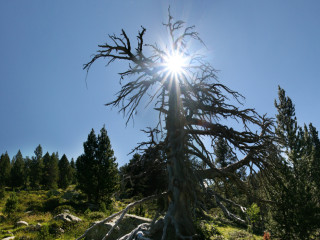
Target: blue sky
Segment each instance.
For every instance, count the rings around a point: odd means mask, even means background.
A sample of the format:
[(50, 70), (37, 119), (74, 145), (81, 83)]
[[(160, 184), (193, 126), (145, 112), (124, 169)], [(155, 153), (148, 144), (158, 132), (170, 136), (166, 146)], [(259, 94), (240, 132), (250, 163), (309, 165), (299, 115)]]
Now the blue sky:
[(37, 145), (41, 144), (44, 151), (65, 153), (69, 159), (80, 155), (83, 151), (83, 144), (92, 127), (98, 132), (105, 125), (120, 166), (131, 158), (127, 155), (139, 142), (145, 140), (145, 135), (139, 131), (148, 126), (153, 126), (157, 116), (149, 109), (142, 108), (135, 119), (135, 123), (125, 126), (125, 120), (117, 110), (103, 106), (114, 98), (115, 93), (120, 89), (118, 72), (126, 70), (128, 63), (115, 63), (106, 68), (102, 60), (91, 68), (87, 80), (87, 88), (85, 83), (86, 73), (81, 67), (97, 49), (97, 45), (106, 42), (108, 34), (119, 34), (122, 27), (133, 40), (142, 25), (147, 28), (146, 42), (153, 43), (161, 41), (166, 33), (162, 23), (167, 21), (167, 9), (170, 4), (172, 15), (177, 19), (182, 19), (189, 25), (194, 25), (208, 48), (204, 51), (208, 60), (219, 72), (219, 81), (246, 96), (245, 107), (255, 107), (260, 114), (267, 113), (270, 117), (275, 115), (274, 100), (277, 96), (277, 85), (283, 87), (296, 105), (296, 114), (300, 125), (311, 122), (320, 130), (318, 103), (320, 71), (320, 5), (319, 1), (278, 0), (258, 1), (254, 0), (160, 1), (151, 0), (125, 1), (92, 1), (78, 0), (68, 1), (18, 0), (14, 1), (2, 0), (0, 6), (0, 153), (7, 151), (11, 158), (20, 148), (24, 156), (32, 156)]

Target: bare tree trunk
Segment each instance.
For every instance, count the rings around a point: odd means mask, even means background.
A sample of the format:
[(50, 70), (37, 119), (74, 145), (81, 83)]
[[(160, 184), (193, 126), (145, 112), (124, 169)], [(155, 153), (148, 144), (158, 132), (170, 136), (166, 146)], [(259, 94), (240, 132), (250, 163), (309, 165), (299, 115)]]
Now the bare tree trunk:
[(182, 109), (177, 79), (173, 80), (169, 95), (169, 108), (166, 123), (168, 142), (168, 147), (167, 151), (168, 161), (167, 166), (168, 170), (169, 184), (168, 189), (170, 194), (169, 203), (169, 207), (166, 220), (168, 225), (168, 221), (172, 223), (176, 231), (176, 236), (191, 236), (195, 234), (192, 218), (190, 196), (188, 192), (187, 166), (186, 161), (185, 144), (186, 140), (184, 128), (184, 117), (181, 111)]

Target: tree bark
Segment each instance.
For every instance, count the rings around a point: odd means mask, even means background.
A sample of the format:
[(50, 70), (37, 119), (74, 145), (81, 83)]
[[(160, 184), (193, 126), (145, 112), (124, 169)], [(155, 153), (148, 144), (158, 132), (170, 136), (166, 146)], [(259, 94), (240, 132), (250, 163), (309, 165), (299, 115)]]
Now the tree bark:
[(178, 79), (173, 79), (172, 82), (169, 94), (169, 108), (166, 123), (168, 142), (168, 147), (167, 151), (168, 161), (167, 165), (169, 181), (168, 189), (170, 194), (169, 200), (168, 217), (167, 221), (171, 221), (176, 231), (176, 235), (178, 238), (184, 236), (191, 236), (195, 234), (195, 231), (192, 219), (190, 195), (188, 191), (190, 187), (188, 184), (188, 173), (185, 147), (186, 140), (184, 128), (184, 117), (181, 111), (182, 110), (181, 101), (179, 93)]

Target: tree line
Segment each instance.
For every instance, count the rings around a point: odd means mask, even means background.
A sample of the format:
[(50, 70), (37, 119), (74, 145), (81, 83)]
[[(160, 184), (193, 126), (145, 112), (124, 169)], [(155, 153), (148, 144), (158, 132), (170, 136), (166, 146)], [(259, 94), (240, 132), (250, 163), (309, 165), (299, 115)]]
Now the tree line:
[(11, 160), (7, 152), (1, 155), (0, 160), (0, 188), (3, 192), (5, 187), (10, 187), (13, 189), (53, 189), (60, 188), (65, 189), (71, 184), (76, 184), (77, 188), (87, 195), (89, 201), (98, 203), (102, 201), (109, 201), (111, 196), (118, 188), (119, 177), (116, 161), (105, 126), (100, 130), (100, 134), (96, 136), (93, 128), (84, 144), (84, 153), (78, 157), (76, 161), (72, 158), (70, 162), (65, 154), (60, 158), (57, 152), (50, 154), (47, 151), (43, 156), (43, 150), (40, 143), (36, 148), (32, 157), (24, 157), (19, 149), (17, 153)]
[(61, 188), (65, 189), (67, 186), (76, 182), (76, 175), (75, 162), (72, 158), (70, 162), (64, 153), (60, 160), (58, 152), (50, 154), (47, 151), (43, 156), (43, 150), (41, 145), (39, 143), (34, 152), (35, 155), (30, 158), (29, 156), (24, 157), (19, 149), (17, 153), (11, 160), (7, 152), (1, 155), (0, 160), (0, 188), (4, 188), (5, 186), (13, 188), (38, 189), (42, 188), (47, 189)]

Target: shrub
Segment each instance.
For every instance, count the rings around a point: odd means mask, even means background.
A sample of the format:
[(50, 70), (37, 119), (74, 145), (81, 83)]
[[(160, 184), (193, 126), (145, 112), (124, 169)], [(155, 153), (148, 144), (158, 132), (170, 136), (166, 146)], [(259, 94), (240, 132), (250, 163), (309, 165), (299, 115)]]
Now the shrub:
[(50, 239), (49, 227), (47, 225), (43, 225), (38, 233), (37, 239), (41, 240), (45, 240)]
[(84, 214), (88, 216), (91, 212), (90, 208), (87, 208), (84, 213)]
[(103, 202), (102, 201), (99, 205), (99, 211), (102, 212), (106, 213), (107, 212), (107, 208), (105, 203)]
[(4, 199), (5, 195), (5, 188), (4, 187), (0, 187), (0, 200)]
[(104, 212), (91, 212), (87, 214), (87, 217), (92, 220), (96, 220), (104, 218), (106, 215)]
[(68, 210), (72, 213), (75, 213), (75, 210), (72, 206), (68, 205), (61, 205), (59, 206), (54, 209), (54, 214), (58, 214), (62, 213), (66, 210)]
[(256, 203), (254, 203), (250, 206), (251, 207), (247, 209), (248, 221), (249, 219), (248, 230), (250, 232), (252, 232), (253, 229), (252, 229), (255, 225), (259, 219), (260, 215), (260, 209)]
[(203, 220), (199, 222), (196, 225), (197, 228), (199, 233), (201, 234), (201, 239), (207, 240), (216, 239), (215, 237), (217, 237), (221, 235), (221, 234), (217, 228), (217, 226), (212, 222), (210, 222)]
[(44, 210), (47, 211), (52, 211), (60, 205), (60, 198), (58, 197), (52, 197), (48, 199), (44, 202)]
[(14, 213), (17, 210), (18, 206), (18, 198), (14, 192), (13, 193), (12, 192), (6, 202), (4, 212), (9, 216), (11, 216), (13, 212)]
[(248, 232), (247, 232), (243, 230), (238, 230), (240, 231), (234, 231), (230, 233), (229, 234), (229, 238), (227, 239), (231, 240), (246, 239), (252, 239), (251, 233), (250, 235)]

